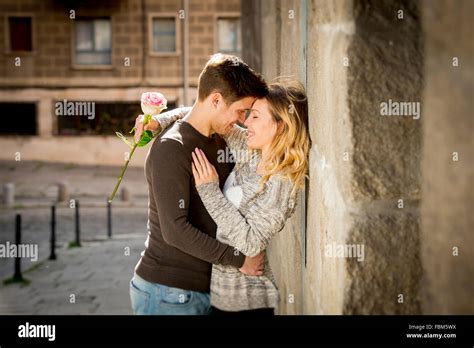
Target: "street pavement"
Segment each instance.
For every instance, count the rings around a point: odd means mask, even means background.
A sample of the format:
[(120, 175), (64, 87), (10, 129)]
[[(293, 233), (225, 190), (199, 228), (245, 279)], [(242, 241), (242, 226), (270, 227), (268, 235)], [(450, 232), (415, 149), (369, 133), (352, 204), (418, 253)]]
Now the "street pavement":
[[(106, 199), (113, 190), (121, 167), (87, 166), (31, 161), (0, 161), (0, 184), (15, 183), (15, 201), (13, 206), (7, 207), (0, 203), (0, 246), (15, 243), (15, 215), (22, 214), (22, 244), (29, 244), (38, 246), (38, 261), (22, 257), (21, 264), (24, 277), (30, 284), (3, 284), (4, 280), (12, 276), (14, 271), (14, 258), (0, 256), (0, 315), (5, 314), (131, 314), (129, 294), (129, 282), (145, 242), (148, 207), (147, 186), (142, 167), (129, 167), (120, 187), (126, 187), (131, 194), (129, 200), (122, 201), (119, 191), (112, 205), (112, 238), (108, 239)], [(80, 202), (80, 227), (82, 248), (69, 248), (69, 243), (75, 240), (75, 209), (70, 207), (70, 201), (58, 202), (58, 182), (67, 182), (69, 198)], [(56, 204), (56, 250), (57, 260), (49, 260), (51, 231), (51, 207)]]

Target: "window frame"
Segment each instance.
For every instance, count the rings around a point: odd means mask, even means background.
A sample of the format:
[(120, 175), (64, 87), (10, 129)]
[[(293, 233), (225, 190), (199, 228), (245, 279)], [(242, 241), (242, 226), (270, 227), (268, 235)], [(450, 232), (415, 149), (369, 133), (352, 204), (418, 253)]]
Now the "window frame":
[[(5, 46), (5, 54), (12, 55), (19, 55), (17, 54), (26, 55), (35, 55), (37, 51), (36, 50), (36, 17), (34, 13), (28, 12), (10, 12), (4, 14), (4, 24)], [(10, 31), (9, 18), (13, 17), (19, 18), (23, 17), (27, 17), (31, 18), (31, 43), (32, 51), (12, 51), (10, 47), (11, 46), (10, 37)]]
[[(242, 29), (241, 14), (238, 12), (219, 12), (221, 13), (214, 14), (214, 48), (213, 46), (214, 52), (219, 52), (223, 53), (228, 54), (228, 52), (221, 52), (219, 46), (219, 38), (218, 23), (219, 19), (239, 19), (241, 24), (241, 44), (243, 44), (242, 41)], [(241, 47), (240, 56), (242, 55), (242, 49)]]
[[(114, 67), (113, 63), (114, 61), (114, 43), (113, 45), (114, 39), (113, 20), (112, 16), (98, 16), (96, 17), (79, 17), (72, 21), (71, 26), (71, 68), (77, 70), (112, 70)], [(76, 20), (87, 20), (91, 21), (101, 19), (107, 19), (110, 21), (111, 31), (111, 48), (110, 52), (111, 58), (111, 64), (89, 64), (91, 65), (83, 64), (78, 64), (76, 61)]]
[[(175, 12), (152, 12), (148, 14), (148, 18), (147, 22), (148, 26), (148, 55), (155, 57), (176, 57), (181, 55), (181, 25), (179, 25), (179, 15)], [(173, 52), (157, 52), (153, 50), (153, 18), (175, 18), (175, 44), (176, 50)]]

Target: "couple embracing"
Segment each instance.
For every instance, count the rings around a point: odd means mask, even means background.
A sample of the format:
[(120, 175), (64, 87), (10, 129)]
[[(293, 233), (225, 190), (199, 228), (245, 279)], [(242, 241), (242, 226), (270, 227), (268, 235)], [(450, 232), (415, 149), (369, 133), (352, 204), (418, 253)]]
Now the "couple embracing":
[[(133, 313), (141, 315), (273, 315), (279, 303), (278, 290), (265, 251), (271, 240), (283, 227), (295, 209), (298, 193), (304, 182), (308, 167), (308, 156), (310, 145), (307, 100), (304, 89), (298, 82), (272, 83), (267, 85), (263, 78), (240, 59), (234, 56), (218, 54), (211, 57), (199, 76), (198, 97), (192, 108), (179, 108), (154, 117), (150, 123), (143, 127), (143, 115), (137, 116), (136, 125), (138, 140), (144, 128), (159, 134), (149, 150), (145, 164), (145, 171), (149, 194), (148, 217), (148, 238), (129, 286)], [(221, 154), (228, 153), (227, 146), (230, 150), (232, 160)]]

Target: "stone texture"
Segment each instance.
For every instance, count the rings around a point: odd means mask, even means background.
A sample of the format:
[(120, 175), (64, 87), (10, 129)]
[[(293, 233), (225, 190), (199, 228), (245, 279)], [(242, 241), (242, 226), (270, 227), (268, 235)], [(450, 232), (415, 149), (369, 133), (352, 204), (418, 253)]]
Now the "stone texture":
[[(348, 50), (348, 102), (351, 124), (352, 148), (350, 152), (351, 192), (355, 213), (352, 217), (352, 226), (347, 232), (346, 243), (351, 244), (353, 240), (365, 246), (367, 257), (363, 263), (346, 262), (348, 275), (343, 311), (355, 314), (415, 314), (420, 313), (419, 290), (421, 271), (418, 206), (420, 194), (421, 119), (416, 116), (382, 116), (380, 104), (388, 101), (421, 103), (421, 95), (423, 80), (423, 37), (421, 31), (420, 10), (417, 2), (393, 1), (356, 1), (353, 10), (355, 32)], [(397, 294), (403, 294), (403, 303), (398, 303)], [(403, 208), (398, 208), (398, 199), (403, 200)], [(409, 199), (415, 209), (407, 209)]]
[(338, 244), (344, 243), (351, 222), (347, 206), (350, 198), (351, 164), (342, 157), (345, 152), (350, 153), (352, 148), (351, 121), (347, 103), (347, 79), (348, 69), (342, 64), (354, 32), (354, 24), (352, 18), (352, 3), (348, 1), (325, 2), (321, 1), (308, 2), (308, 40), (307, 85), (312, 87), (307, 89), (310, 113), (310, 130), (313, 143), (310, 155), (310, 172), (308, 204), (307, 208), (308, 214), (306, 238), (306, 268), (304, 274), (304, 314), (341, 314), (344, 301), (344, 291), (347, 277), (344, 258), (324, 258), (324, 249), (326, 244), (334, 242)]
[[(351, 184), (354, 197), (357, 201), (391, 198), (419, 198), (420, 192), (421, 122), (411, 117), (403, 116), (380, 116), (380, 103), (390, 100), (408, 102), (421, 102), (423, 62), (423, 43), (419, 9), (416, 1), (355, 1), (353, 11), (355, 32), (347, 53), (349, 59), (348, 76), (348, 102), (352, 125), (353, 149), (351, 155), (354, 167), (352, 171), (354, 178)], [(403, 11), (403, 19), (398, 19), (399, 11)]]
[(416, 211), (408, 213), (402, 210), (391, 214), (387, 211), (379, 212), (375, 209), (366, 209), (366, 215), (354, 216), (353, 225), (349, 232), (347, 244), (364, 245), (364, 260), (360, 262), (353, 258), (347, 260), (347, 286), (345, 292), (343, 314), (409, 314), (420, 313), (420, 280), (422, 273), (420, 254), (419, 215)]
[[(421, 273), (419, 225), (421, 122), (411, 117), (384, 118), (380, 114), (380, 103), (389, 99), (396, 101), (421, 102), (423, 62), (423, 39), (417, 2), (393, 1), (292, 1), (262, 2), (264, 36), (263, 63), (265, 76), (270, 79), (276, 76), (291, 76), (306, 82), (309, 101), (311, 138), (313, 142), (310, 158), (310, 172), (306, 209), (298, 211), (305, 219), (290, 221), (285, 230), (277, 237), (270, 250), (270, 259), (283, 296), (302, 278), (301, 301), (292, 307), (282, 302), (282, 313), (326, 314), (412, 314), (420, 312), (419, 290)], [(364, 245), (365, 257), (361, 263), (352, 258), (333, 258), (325, 255), (326, 245)], [(287, 252), (300, 234), (303, 251), (300, 255)], [(397, 10), (403, 10), (404, 20), (397, 20)], [(295, 10), (295, 22), (290, 21), (290, 10)], [(290, 256), (292, 264), (280, 255)], [(403, 208), (398, 207), (399, 199), (403, 199)], [(403, 303), (399, 303), (399, 294), (403, 294)]]

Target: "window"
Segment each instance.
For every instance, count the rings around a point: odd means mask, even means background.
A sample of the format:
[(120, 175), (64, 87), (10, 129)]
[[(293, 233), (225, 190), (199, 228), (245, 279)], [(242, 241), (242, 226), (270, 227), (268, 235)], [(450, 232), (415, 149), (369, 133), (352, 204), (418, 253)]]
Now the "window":
[[(82, 115), (73, 115), (57, 116), (58, 135), (102, 135), (115, 136), (115, 132), (120, 132), (125, 135), (129, 135), (128, 132), (133, 128), (137, 115), (142, 113), (140, 103), (132, 102), (116, 102), (110, 103), (94, 102), (94, 118)], [(169, 101), (167, 111), (175, 108), (175, 104)]]
[(111, 26), (110, 19), (93, 19), (89, 20), (85, 19), (77, 19), (75, 27), (75, 64), (80, 65), (111, 65)]
[(161, 17), (151, 16), (151, 42), (150, 46), (153, 53), (158, 54), (174, 54), (178, 53), (178, 42), (177, 21), (175, 16), (165, 17)]
[(217, 18), (217, 51), (223, 53), (231, 54), (239, 56), (241, 55), (241, 27), (240, 18), (236, 17), (231, 18)]
[(8, 18), (9, 41), (10, 51), (33, 51), (32, 28), (32, 17), (27, 16), (21, 17), (16, 17), (12, 16)]
[(37, 135), (36, 108), (36, 103), (0, 103), (0, 109), (3, 115), (9, 115), (9, 117), (2, 117), (2, 124), (0, 128), (0, 135)]

